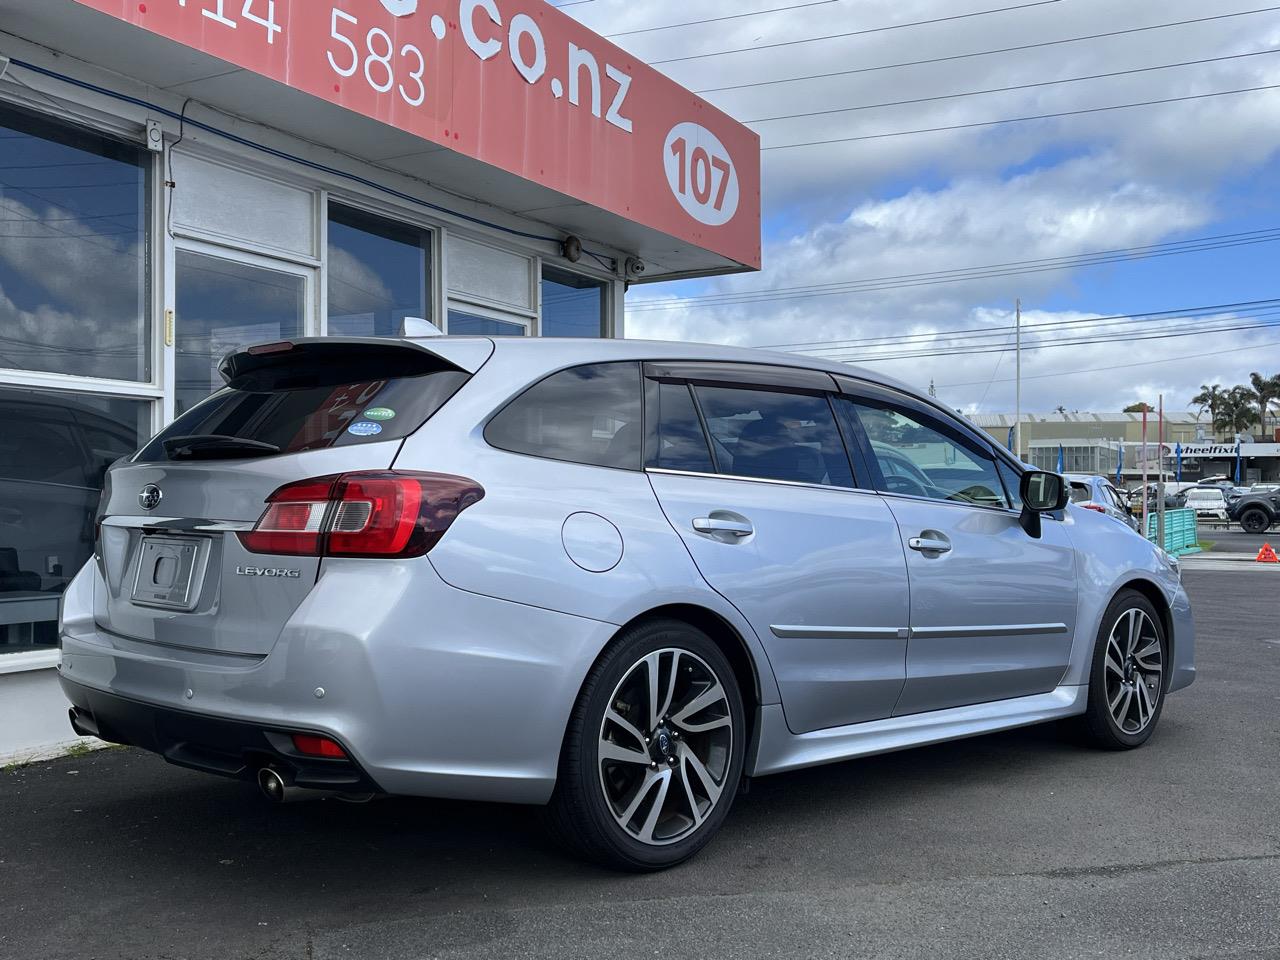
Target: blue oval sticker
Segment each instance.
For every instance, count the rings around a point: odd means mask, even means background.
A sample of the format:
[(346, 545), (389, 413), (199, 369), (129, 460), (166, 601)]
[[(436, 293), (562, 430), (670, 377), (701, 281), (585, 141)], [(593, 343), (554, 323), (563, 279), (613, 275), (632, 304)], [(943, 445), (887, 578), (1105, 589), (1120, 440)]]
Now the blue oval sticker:
[(378, 423), (369, 421), (359, 421), (352, 424), (348, 427), (348, 432), (354, 435), (364, 437), (377, 435), (381, 433), (383, 429), (382, 425)]

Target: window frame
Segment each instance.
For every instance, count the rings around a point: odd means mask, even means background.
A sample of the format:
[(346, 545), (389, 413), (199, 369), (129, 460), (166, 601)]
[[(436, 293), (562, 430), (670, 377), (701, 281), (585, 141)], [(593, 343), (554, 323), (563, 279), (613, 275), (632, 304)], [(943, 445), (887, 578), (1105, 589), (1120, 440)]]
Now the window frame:
[[(828, 374), (806, 368), (773, 367), (765, 364), (706, 361), (649, 361), (644, 364), (645, 394), (645, 472), (668, 475), (689, 476), (771, 484), (820, 490), (872, 493), (877, 491), (862, 485), (862, 478), (868, 477), (850, 443), (850, 438), (835, 403), (838, 395), (833, 378)], [(837, 429), (853, 485), (824, 484), (735, 474), (722, 471), (716, 449), (697, 390), (698, 386), (824, 397)], [(689, 391), (710, 456), (714, 472), (708, 473), (652, 466), (657, 444), (657, 390), (648, 388), (650, 384), (669, 383), (684, 385)]]
[[(995, 445), (938, 405), (926, 403), (910, 394), (870, 382), (836, 376), (842, 398), (847, 401), (844, 408), (876, 492), (882, 496), (1018, 515), (1022, 512), (1016, 506), (998, 467), (1002, 460), (1020, 481), (1025, 469), (1002, 456)], [(989, 461), (1006, 502), (1004, 507), (908, 494), (887, 489), (878, 459), (855, 407), (859, 403), (875, 408), (899, 409), (975, 456)]]
[[(591, 468), (633, 473), (644, 473), (649, 432), (649, 406), (643, 371), (643, 361), (631, 359), (606, 360), (568, 364), (525, 384), (493, 410), (484, 418), (480, 426), (480, 437), (488, 447), (506, 454), (551, 462)], [(511, 449), (492, 442), (487, 434), (491, 424), (509, 408), (543, 383), (561, 374), (581, 368), (625, 364), (636, 367), (640, 414), (641, 434), (639, 467), (622, 467), (561, 458)]]

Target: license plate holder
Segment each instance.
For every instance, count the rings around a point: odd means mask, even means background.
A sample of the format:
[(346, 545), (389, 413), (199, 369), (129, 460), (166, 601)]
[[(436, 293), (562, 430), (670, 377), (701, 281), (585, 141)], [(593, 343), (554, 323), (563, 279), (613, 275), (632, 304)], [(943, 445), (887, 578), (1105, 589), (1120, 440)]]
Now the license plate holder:
[(141, 540), (132, 600), (137, 605), (189, 611), (194, 609), (198, 603), (208, 546), (206, 538), (146, 535)]

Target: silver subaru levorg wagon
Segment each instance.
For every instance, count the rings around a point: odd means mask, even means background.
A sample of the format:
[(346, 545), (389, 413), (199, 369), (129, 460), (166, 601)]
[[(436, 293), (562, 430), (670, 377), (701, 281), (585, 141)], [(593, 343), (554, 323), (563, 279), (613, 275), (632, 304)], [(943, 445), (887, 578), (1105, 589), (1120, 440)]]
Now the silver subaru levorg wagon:
[(1072, 505), (1062, 477), (1028, 470), (960, 417), (908, 387), (849, 365), (742, 349), (633, 341), (441, 339), (308, 339), (255, 346), (224, 359), (225, 387), (109, 471), (99, 513), (96, 554), (65, 592), (60, 676), (76, 731), (154, 751), (179, 766), (256, 781), (272, 799), (390, 794), (544, 804), (552, 831), (584, 855), (632, 871), (667, 867), (693, 855), (717, 832), (745, 778), (1073, 716), (1100, 747), (1135, 748), (1152, 736), (1167, 694), (1193, 682), (1194, 625), (1175, 561), (1127, 527)]

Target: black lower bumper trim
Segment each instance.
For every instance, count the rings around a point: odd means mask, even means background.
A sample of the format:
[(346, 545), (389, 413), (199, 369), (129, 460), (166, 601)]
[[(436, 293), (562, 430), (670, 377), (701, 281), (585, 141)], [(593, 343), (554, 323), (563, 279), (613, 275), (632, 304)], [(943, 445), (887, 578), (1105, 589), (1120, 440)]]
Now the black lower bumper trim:
[(258, 770), (267, 765), (281, 772), (291, 783), (302, 788), (355, 793), (382, 793), (378, 785), (352, 760), (308, 758), (291, 750), (291, 733), (331, 734), (309, 729), (268, 726), (176, 710), (99, 691), (61, 678), (61, 685), (72, 705), (70, 712), (71, 725), (77, 734), (145, 749), (159, 754), (175, 765), (235, 779), (254, 780)]

